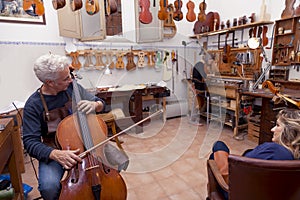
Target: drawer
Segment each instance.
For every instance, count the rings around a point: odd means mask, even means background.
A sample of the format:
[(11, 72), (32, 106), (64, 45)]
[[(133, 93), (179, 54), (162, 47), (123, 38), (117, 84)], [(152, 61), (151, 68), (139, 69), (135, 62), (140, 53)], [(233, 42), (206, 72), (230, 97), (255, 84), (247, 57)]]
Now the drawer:
[(232, 98), (236, 98), (236, 90), (231, 88), (227, 88), (225, 89), (226, 93), (226, 97)]
[(258, 133), (259, 135), (260, 129), (260, 125), (258, 124), (254, 124), (256, 123), (249, 122), (248, 125), (248, 131), (249, 129), (254, 131)]
[(211, 86), (207, 89), (209, 89), (209, 92), (215, 94), (228, 97), (229, 98), (236, 98), (237, 94), (236, 96), (236, 89), (232, 88), (225, 88), (225, 89), (222, 87), (215, 86)]

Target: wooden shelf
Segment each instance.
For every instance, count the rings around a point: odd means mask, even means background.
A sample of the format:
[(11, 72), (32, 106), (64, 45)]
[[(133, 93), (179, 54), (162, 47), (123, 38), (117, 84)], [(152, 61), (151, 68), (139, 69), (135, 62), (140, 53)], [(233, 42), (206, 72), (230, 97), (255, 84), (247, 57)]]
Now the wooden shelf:
[(197, 34), (189, 37), (193, 39), (198, 39), (202, 37), (206, 37), (215, 35), (222, 34), (227, 32), (231, 32), (236, 30), (240, 30), (257, 26), (272, 24), (275, 22), (269, 21), (260, 21), (258, 22), (257, 22), (241, 25), (228, 28), (227, 28), (220, 30), (208, 32)]
[[(275, 21), (275, 28), (276, 26), (274, 37), (274, 41), (273, 46), (274, 46), (272, 54), (272, 64), (273, 66), (284, 67), (293, 65), (298, 58), (297, 57), (297, 53), (300, 49), (299, 45), (300, 31), (299, 32), (300, 26), (298, 21), (300, 20), (300, 16), (296, 16), (294, 17), (286, 18), (278, 20)], [(279, 33), (279, 29), (282, 29), (283, 33)]]

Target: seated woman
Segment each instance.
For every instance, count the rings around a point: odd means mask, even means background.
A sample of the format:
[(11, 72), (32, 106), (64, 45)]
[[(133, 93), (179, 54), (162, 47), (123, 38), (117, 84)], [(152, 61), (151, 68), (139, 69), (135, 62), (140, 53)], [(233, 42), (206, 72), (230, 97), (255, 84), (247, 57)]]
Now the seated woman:
[[(243, 156), (253, 158), (268, 160), (292, 160), (300, 158), (300, 110), (292, 109), (285, 109), (280, 111), (277, 117), (276, 125), (270, 130), (273, 134), (272, 142), (266, 142), (258, 146), (253, 149), (245, 151)], [(226, 144), (221, 141), (217, 141), (213, 146), (212, 153), (209, 159), (214, 159), (222, 175), (228, 184), (228, 156), (230, 151)], [(228, 195), (226, 191), (222, 191), (226, 199), (228, 199)]]

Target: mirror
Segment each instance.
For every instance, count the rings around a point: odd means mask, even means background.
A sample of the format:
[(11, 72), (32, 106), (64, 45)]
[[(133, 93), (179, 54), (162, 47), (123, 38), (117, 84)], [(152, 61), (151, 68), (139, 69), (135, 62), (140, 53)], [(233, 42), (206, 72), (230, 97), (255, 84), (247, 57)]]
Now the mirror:
[(248, 40), (248, 44), (249, 48), (254, 49), (255, 49), (259, 47), (261, 43), (261, 39), (259, 38), (253, 37)]

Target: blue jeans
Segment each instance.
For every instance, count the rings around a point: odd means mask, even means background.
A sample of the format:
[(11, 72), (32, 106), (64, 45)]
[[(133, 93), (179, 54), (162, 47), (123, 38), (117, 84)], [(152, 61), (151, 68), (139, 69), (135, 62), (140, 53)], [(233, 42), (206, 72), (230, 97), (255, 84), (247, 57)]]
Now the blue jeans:
[(64, 173), (64, 170), (60, 164), (55, 161), (51, 161), (47, 163), (39, 161), (39, 186), (38, 188), (44, 200), (55, 200), (59, 198), (61, 187), (60, 181)]
[[(220, 151), (224, 151), (228, 153), (230, 153), (230, 151), (228, 147), (224, 142), (220, 141), (216, 141), (213, 145), (212, 152), (210, 156), (209, 157), (210, 160), (214, 160), (214, 152)], [(228, 193), (220, 187), (218, 189), (220, 190), (226, 200), (228, 200)]]

